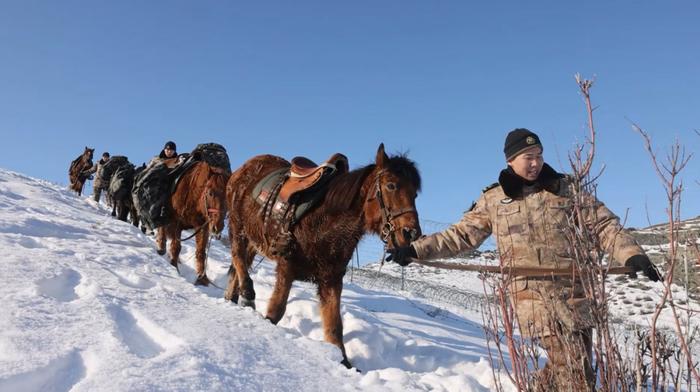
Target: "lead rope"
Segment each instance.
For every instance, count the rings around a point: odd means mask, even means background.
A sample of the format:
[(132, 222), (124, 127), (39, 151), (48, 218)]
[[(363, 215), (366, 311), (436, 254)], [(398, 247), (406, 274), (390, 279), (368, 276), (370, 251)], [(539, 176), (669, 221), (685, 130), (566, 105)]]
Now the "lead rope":
[[(204, 262), (204, 272), (206, 276), (206, 271), (208, 263), (209, 254), (211, 242), (212, 239), (210, 235), (209, 238), (207, 246), (206, 253), (206, 254)], [(225, 289), (217, 285), (214, 281), (215, 280), (209, 280), (209, 284), (214, 287), (222, 291), (225, 291)]]

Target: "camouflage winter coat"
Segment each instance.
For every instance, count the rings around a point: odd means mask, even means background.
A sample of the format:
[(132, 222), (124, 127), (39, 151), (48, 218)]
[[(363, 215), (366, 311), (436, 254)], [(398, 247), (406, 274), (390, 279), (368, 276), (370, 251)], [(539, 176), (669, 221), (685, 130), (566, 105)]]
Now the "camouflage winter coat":
[(90, 174), (94, 174), (93, 189), (100, 189), (105, 188), (110, 184), (102, 184), (102, 170), (101, 172), (102, 166), (109, 160), (102, 158), (97, 162), (96, 162), (90, 170)]
[[(567, 235), (571, 229), (573, 206), (571, 180), (545, 164), (537, 183), (531, 187), (523, 184), (521, 179), (508, 170), (504, 170), (499, 178), (499, 183), (487, 188), (472, 208), (464, 214), (461, 220), (444, 231), (423, 237), (412, 243), (419, 259), (431, 259), (452, 256), (479, 247), (490, 235), (494, 233), (502, 265), (520, 267), (567, 268), (574, 262), (571, 256), (571, 248)], [(572, 278), (534, 278), (516, 277), (510, 282), (509, 293), (519, 319), (522, 335), (543, 336), (550, 334), (548, 326), (554, 320), (546, 316), (554, 314), (563, 327), (573, 330), (591, 327), (589, 303), (584, 299), (581, 284), (573, 284)], [(583, 220), (596, 234), (601, 245), (613, 263), (622, 264), (631, 256), (644, 253), (640, 246), (620, 225), (619, 218), (594, 197), (587, 194), (582, 212)]]

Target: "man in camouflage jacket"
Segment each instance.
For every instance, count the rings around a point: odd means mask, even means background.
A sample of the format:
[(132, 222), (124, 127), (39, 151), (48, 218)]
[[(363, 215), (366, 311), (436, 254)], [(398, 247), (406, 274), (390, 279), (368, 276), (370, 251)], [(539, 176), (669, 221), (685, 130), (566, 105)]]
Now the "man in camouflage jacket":
[[(567, 236), (571, 229), (574, 187), (570, 178), (557, 172), (543, 161), (541, 140), (533, 132), (521, 128), (508, 133), (504, 149), (508, 168), (501, 172), (497, 183), (486, 188), (479, 199), (460, 221), (441, 232), (419, 238), (409, 246), (388, 250), (389, 259), (406, 266), (413, 259), (423, 260), (450, 257), (477, 248), (491, 235), (495, 236), (502, 266), (567, 269), (575, 262), (571, 255), (572, 248)], [(508, 292), (522, 335), (536, 338), (549, 355), (550, 386), (574, 382), (557, 369), (564, 367), (570, 359), (563, 353), (562, 338), (578, 349), (585, 384), (573, 390), (588, 390), (594, 381), (590, 362), (592, 321), (590, 307), (580, 281), (574, 281), (571, 276), (554, 278), (515, 276), (510, 280)], [(618, 217), (591, 195), (583, 195), (582, 221), (597, 235), (599, 243), (613, 264), (624, 264), (644, 273), (652, 280), (660, 279), (657, 271), (642, 249), (622, 227)]]
[[(99, 203), (102, 191), (110, 184), (102, 184), (102, 176), (101, 169), (104, 164), (110, 159), (110, 155), (108, 152), (104, 152), (100, 160), (94, 164), (90, 170), (90, 174), (94, 174), (93, 189), (93, 198), (95, 202)], [(110, 197), (106, 193), (106, 198)], [(109, 200), (107, 200), (108, 204), (111, 204)]]

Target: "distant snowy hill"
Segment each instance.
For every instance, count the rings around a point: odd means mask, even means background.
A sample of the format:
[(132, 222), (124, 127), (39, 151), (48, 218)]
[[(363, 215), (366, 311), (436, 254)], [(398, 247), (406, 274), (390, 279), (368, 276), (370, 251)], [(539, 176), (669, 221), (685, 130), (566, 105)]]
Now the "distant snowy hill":
[[(0, 319), (0, 391), (401, 391), (489, 391), (494, 385), (479, 312), (457, 306), (435, 308), (436, 302), (408, 292), (388, 292), (374, 281), (347, 282), (343, 294), (344, 336), (349, 357), (362, 373), (341, 367), (338, 349), (323, 342), (314, 285), (295, 282), (284, 319), (275, 327), (261, 316), (272, 290), (274, 264), (264, 261), (255, 267), (253, 276), (258, 294), (256, 311), (225, 302), (221, 289), (194, 287), (192, 240), (183, 243), (181, 277), (165, 258), (156, 254), (153, 240), (128, 224), (114, 220), (107, 209), (51, 183), (0, 169), (0, 257), (3, 277), (0, 292), (3, 307)], [(225, 286), (230, 256), (222, 243), (212, 242), (207, 274), (220, 286)]]

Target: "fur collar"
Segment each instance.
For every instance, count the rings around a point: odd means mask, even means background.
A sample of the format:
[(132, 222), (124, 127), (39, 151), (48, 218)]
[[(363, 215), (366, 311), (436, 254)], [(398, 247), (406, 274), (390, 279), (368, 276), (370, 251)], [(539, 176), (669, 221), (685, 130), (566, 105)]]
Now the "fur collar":
[(557, 172), (548, 164), (544, 163), (543, 167), (537, 179), (532, 183), (519, 176), (509, 167), (501, 171), (498, 181), (502, 188), (504, 193), (509, 197), (513, 199), (521, 199), (523, 192), (523, 186), (530, 185), (537, 186), (538, 189), (543, 189), (551, 193), (558, 194), (560, 186), (559, 180), (565, 176)]

